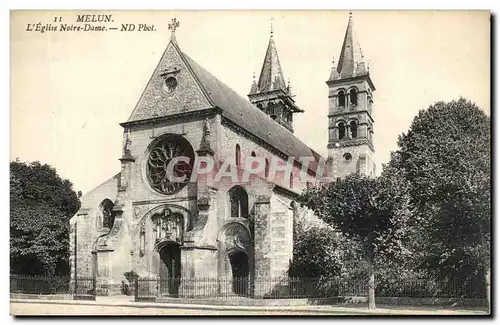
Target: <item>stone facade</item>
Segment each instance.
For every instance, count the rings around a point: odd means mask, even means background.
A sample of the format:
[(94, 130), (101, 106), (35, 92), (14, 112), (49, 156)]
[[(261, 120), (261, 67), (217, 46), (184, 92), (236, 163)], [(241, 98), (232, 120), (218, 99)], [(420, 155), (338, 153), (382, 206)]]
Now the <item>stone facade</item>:
[(348, 24), (338, 64), (332, 70), (330, 77), (327, 83), (329, 89), (328, 140), (328, 157), (329, 177), (343, 177), (352, 173), (360, 173), (371, 177), (375, 176), (376, 171), (373, 156), (375, 151), (373, 143), (374, 126), (373, 113), (373, 94), (375, 87), (370, 76), (369, 67), (365, 64), (361, 49), (354, 36), (352, 15)]
[[(120, 173), (85, 195), (80, 210), (71, 220), (71, 278), (94, 277), (98, 285), (98, 294), (119, 294), (125, 271), (134, 271), (142, 278), (152, 278), (169, 281), (166, 288), (153, 288), (167, 295), (190, 292), (191, 284), (174, 279), (227, 279), (214, 284), (210, 290), (257, 296), (266, 295), (266, 287), (256, 279), (285, 277), (292, 259), (294, 228), (297, 212), (294, 202), (297, 196), (308, 184), (298, 177), (302, 167), (298, 159), (306, 153), (316, 162), (321, 158), (294, 136), (291, 131), (235, 93), (185, 55), (173, 37), (168, 45), (129, 120), (123, 124), (123, 150)], [(370, 112), (361, 110), (371, 89), (366, 79), (360, 79), (358, 85), (360, 104), (355, 111), (341, 112), (336, 109), (335, 98), (338, 87), (348, 87), (345, 82), (330, 84), (331, 94), (330, 116), (332, 141), (336, 140), (335, 126), (337, 116), (347, 119), (356, 118), (359, 123), (359, 139), (354, 139), (341, 148), (331, 148), (329, 157), (337, 162), (334, 173), (344, 174), (350, 169), (340, 161), (345, 149), (351, 152), (359, 170), (371, 170), (371, 140), (368, 136), (372, 123)], [(241, 180), (246, 171), (245, 159), (252, 156), (265, 158), (268, 162), (293, 163), (291, 178), (285, 172), (278, 172), (275, 177), (268, 177), (268, 168), (246, 180)], [(189, 162), (190, 166), (174, 165), (174, 175), (188, 175), (188, 181), (166, 181), (167, 160), (186, 155), (196, 159)], [(192, 177), (193, 167), (200, 159), (212, 159), (213, 165), (210, 173)], [(214, 176), (225, 168), (234, 169), (238, 178), (224, 177), (219, 180)], [(246, 282), (243, 291), (237, 293), (231, 283), (235, 277)], [(309, 170), (308, 175), (315, 176), (314, 170)], [(248, 126), (259, 120), (255, 128)]]
[[(236, 168), (240, 177), (244, 171), (244, 165), (236, 166), (235, 147), (240, 147), (242, 160), (253, 155), (265, 157), (270, 161), (274, 156), (284, 162), (283, 155), (254, 137), (250, 136), (230, 122), (225, 123), (215, 107), (208, 107), (210, 102), (190, 68), (182, 59), (176, 44), (171, 41), (128, 123), (124, 123), (122, 167), (119, 174), (84, 196), (81, 209), (71, 220), (72, 277), (96, 277), (99, 294), (119, 294), (125, 272), (133, 270), (142, 278), (160, 278), (166, 272), (181, 278), (232, 278), (234, 271), (232, 256), (240, 252), (248, 266), (244, 277), (248, 278), (249, 290), (253, 289), (251, 281), (257, 276), (285, 276), (292, 254), (293, 218), (290, 201), (300, 188), (300, 182), (292, 189), (289, 179), (278, 182), (267, 180), (263, 172), (247, 182), (237, 182), (225, 179), (217, 182), (209, 177), (198, 177), (174, 193), (165, 194), (152, 187), (148, 172), (149, 155), (165, 136), (176, 135), (185, 139), (196, 156), (209, 154), (215, 161), (214, 174), (225, 160)], [(180, 249), (180, 269), (166, 271), (161, 253), (170, 243)], [(230, 192), (236, 187), (241, 188), (247, 196), (246, 212), (236, 216), (232, 213)], [(171, 95), (162, 92), (160, 75), (165, 69), (180, 70), (176, 75), (178, 89)], [(110, 228), (102, 228), (104, 213), (102, 208), (105, 201), (113, 202), (114, 222)], [(169, 224), (171, 215), (179, 216), (173, 224), (179, 233), (158, 234), (164, 225), (158, 225), (158, 219), (164, 218)], [(300, 167), (295, 166), (293, 172), (297, 177)], [(186, 107), (181, 112), (177, 107)]]

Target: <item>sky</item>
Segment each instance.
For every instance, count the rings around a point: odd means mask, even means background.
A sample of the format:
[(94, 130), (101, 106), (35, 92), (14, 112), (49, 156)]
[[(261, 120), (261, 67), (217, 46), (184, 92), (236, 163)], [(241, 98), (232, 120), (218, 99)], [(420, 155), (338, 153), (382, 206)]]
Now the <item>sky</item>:
[[(27, 24), (37, 23), (57, 25), (53, 17), (62, 17), (63, 22), (76, 24), (76, 16), (83, 11), (66, 12), (15, 12), (11, 14), (11, 135), (10, 160), (45, 162), (55, 167), (61, 176), (72, 181), (75, 189), (85, 193), (120, 171), (122, 129), (119, 123), (128, 119), (171, 37), (167, 26), (174, 16), (181, 22), (176, 37), (181, 50), (245, 98), (250, 89), (253, 73), (259, 73), (268, 43), (272, 18), (275, 41), (285, 78), (290, 78), (296, 102), (305, 112), (294, 117), (295, 135), (326, 158), (327, 152), (328, 79), (332, 66), (332, 57), (338, 58), (349, 16), (348, 11), (169, 11), (151, 12), (109, 11), (100, 13), (113, 15), (111, 26), (129, 23), (154, 25), (155, 32), (27, 32)], [(354, 29), (366, 59), (370, 64), (370, 74), (376, 88), (374, 95), (374, 140), (377, 171), (388, 161), (390, 152), (397, 149), (397, 136), (408, 130), (412, 120), (419, 111), (438, 101), (448, 101), (464, 97), (474, 102), (490, 116), (490, 17), (488, 11), (353, 11)]]

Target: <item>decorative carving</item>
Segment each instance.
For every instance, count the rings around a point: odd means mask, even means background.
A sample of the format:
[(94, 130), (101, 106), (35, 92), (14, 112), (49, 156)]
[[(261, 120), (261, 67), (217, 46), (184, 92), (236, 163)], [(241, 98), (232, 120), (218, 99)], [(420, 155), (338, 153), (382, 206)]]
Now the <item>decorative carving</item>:
[(227, 250), (236, 249), (241, 249), (247, 251), (250, 249), (251, 238), (250, 237), (249, 231), (243, 224), (237, 223), (230, 223), (224, 231), (224, 243)]
[(210, 140), (210, 132), (211, 134), (210, 127), (210, 123), (208, 119), (205, 119), (205, 121), (203, 127), (203, 133), (202, 138), (199, 149), (195, 152), (197, 152), (199, 156), (205, 156), (209, 155), (213, 156), (215, 152), (211, 149)]
[[(194, 164), (194, 153), (192, 148), (188, 141), (183, 137), (178, 135), (170, 134), (159, 140), (150, 152), (147, 159), (147, 175), (149, 183), (153, 189), (162, 194), (173, 194), (181, 190), (189, 181), (191, 176), (192, 168)], [(182, 161), (177, 161), (174, 166), (169, 166), (172, 160), (179, 157), (187, 157), (190, 162)], [(176, 180), (183, 178), (183, 181)]]
[(179, 244), (183, 244), (184, 224), (184, 220), (182, 215), (178, 213), (173, 213), (168, 207), (162, 212), (164, 213), (159, 213), (152, 216), (153, 227), (153, 231), (155, 236), (155, 243), (158, 244), (165, 242), (175, 242)]
[(141, 215), (141, 209), (142, 211), (141, 207), (137, 206), (134, 209), (134, 214), (135, 218), (139, 218)]
[(131, 143), (132, 143), (130, 139), (130, 130), (127, 130), (126, 137), (125, 145), (124, 150), (124, 156), (130, 156)]
[(131, 154), (131, 146), (132, 142), (130, 139), (130, 129), (127, 129), (125, 136), (125, 141), (123, 149), (122, 158), (119, 160), (123, 162), (135, 161)]
[(166, 69), (159, 75), (162, 77), (166, 79), (171, 76), (175, 76), (176, 75), (182, 70), (174, 66), (174, 68), (172, 69)]

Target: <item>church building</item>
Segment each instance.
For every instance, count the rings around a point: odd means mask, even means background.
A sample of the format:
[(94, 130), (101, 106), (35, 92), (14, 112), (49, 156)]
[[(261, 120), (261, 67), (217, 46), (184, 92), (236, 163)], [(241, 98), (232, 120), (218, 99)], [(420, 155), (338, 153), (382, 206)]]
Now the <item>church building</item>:
[[(175, 18), (169, 26), (173, 33), (160, 60), (128, 120), (120, 124), (123, 128), (121, 171), (82, 197), (80, 209), (70, 222), (70, 257), (72, 281), (80, 277), (92, 277), (96, 279), (98, 294), (119, 294), (125, 271), (134, 271), (142, 278), (158, 279), (167, 287), (159, 289), (163, 295), (176, 296), (189, 291), (182, 279), (224, 279), (213, 290), (258, 297), (266, 293), (258, 279), (285, 277), (292, 259), (295, 220), (298, 212), (295, 201), (299, 193), (309, 185), (298, 176), (303, 169), (312, 179), (323, 176), (342, 177), (354, 171), (374, 176), (372, 107), (374, 86), (360, 48), (354, 36), (353, 20), (350, 16), (339, 58), (326, 81), (329, 91), (325, 96), (325, 115), (328, 119), (328, 157), (323, 158), (294, 135), (293, 114), (308, 114), (296, 104), (289, 85), (285, 81), (272, 31), (258, 80), (253, 80), (247, 99), (239, 95), (184, 53), (174, 34), (179, 24)], [(202, 161), (215, 173), (228, 168), (242, 176), (249, 167), (245, 162), (248, 157), (260, 157), (266, 163), (261, 172), (246, 179), (226, 177), (218, 179), (209, 174), (196, 174), (195, 162)], [(291, 164), (290, 172), (278, 171), (271, 178), (272, 161)], [(309, 157), (313, 163), (304, 167), (300, 157)], [(180, 157), (188, 157), (180, 160), (169, 170), (169, 162)], [(321, 160), (325, 162), (324, 171), (320, 171)], [(239, 285), (233, 286), (236, 278)]]

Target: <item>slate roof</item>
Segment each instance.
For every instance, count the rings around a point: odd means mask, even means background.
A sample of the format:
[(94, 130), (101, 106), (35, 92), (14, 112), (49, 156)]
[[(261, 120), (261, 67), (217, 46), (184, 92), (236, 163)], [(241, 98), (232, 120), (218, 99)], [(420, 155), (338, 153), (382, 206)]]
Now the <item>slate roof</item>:
[(287, 89), (285, 82), (274, 39), (272, 34), (271, 34), (263, 65), (261, 71), (258, 83), (258, 92), (267, 92), (280, 89), (285, 90)]
[(260, 110), (246, 99), (238, 94), (207, 71), (188, 56), (183, 53), (185, 59), (207, 94), (215, 105), (222, 110), (222, 115), (280, 151), (297, 159), (304, 156), (309, 157), (313, 157), (319, 161), (320, 155), (310, 148), (295, 136), (288, 130), (274, 121), (266, 114)]
[(354, 24), (352, 14), (350, 14), (348, 24), (336, 69), (333, 69), (330, 78), (332, 80), (340, 79), (358, 76), (367, 74), (367, 68), (365, 65), (364, 59), (360, 45), (354, 33)]

